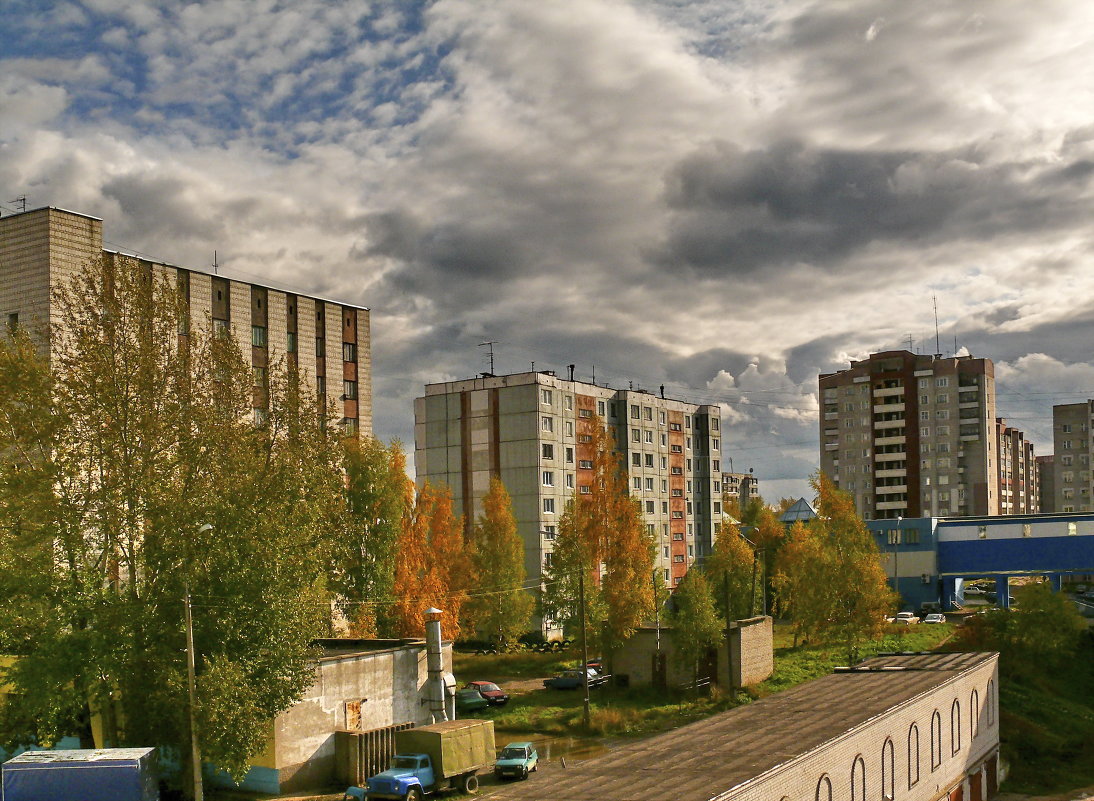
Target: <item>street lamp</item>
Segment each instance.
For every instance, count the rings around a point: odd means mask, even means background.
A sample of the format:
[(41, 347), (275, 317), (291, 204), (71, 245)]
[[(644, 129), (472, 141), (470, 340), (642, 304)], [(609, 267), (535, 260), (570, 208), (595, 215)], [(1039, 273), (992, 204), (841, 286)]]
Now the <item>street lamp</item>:
[[(195, 662), (191, 601), (189, 590), (189, 578), (187, 570), (184, 581), (185, 595), (184, 603), (186, 634), (189, 710), (189, 719), (194, 796), (195, 801), (203, 801), (203, 788), (200, 751), (197, 737), (195, 713), (196, 695)], [(214, 528), (212, 524), (204, 523), (196, 530), (197, 535), (206, 533)], [(185, 549), (189, 561), (190, 548), (188, 540)]]

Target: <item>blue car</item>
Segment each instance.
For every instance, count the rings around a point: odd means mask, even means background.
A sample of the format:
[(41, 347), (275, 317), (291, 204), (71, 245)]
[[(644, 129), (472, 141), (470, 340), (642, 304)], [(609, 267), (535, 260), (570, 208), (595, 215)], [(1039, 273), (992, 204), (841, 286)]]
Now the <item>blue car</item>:
[(506, 745), (499, 756), (494, 769), (494, 773), (499, 779), (508, 777), (513, 778), (527, 779), (530, 772), (538, 770), (538, 754), (532, 742), (515, 742)]

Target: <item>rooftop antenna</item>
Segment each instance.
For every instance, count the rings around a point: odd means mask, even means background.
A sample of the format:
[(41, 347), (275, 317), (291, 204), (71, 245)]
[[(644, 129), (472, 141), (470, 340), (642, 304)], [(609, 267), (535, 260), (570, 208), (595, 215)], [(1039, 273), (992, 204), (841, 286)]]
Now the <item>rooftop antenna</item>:
[(592, 365), (592, 382), (595, 386), (596, 383), (595, 374), (595, 365)]
[(958, 348), (958, 339), (956, 334), (955, 332), (954, 339), (954, 354), (955, 358), (957, 356)]
[(488, 355), (491, 375), (495, 373), (494, 366), (494, 354), (493, 345), (498, 343), (498, 341), (489, 341), (478, 344), (479, 347), (488, 347)]
[(937, 311), (937, 294), (932, 295), (934, 311), (934, 316), (936, 339), (936, 348), (935, 353), (941, 356), (941, 353), (939, 337), (938, 316)]
[(535, 373), (535, 362), (533, 361), (531, 361), (531, 372)]
[(25, 194), (20, 196), (8, 202), (11, 204), (18, 204), (20, 207), (20, 211), (26, 213), (27, 199)]
[(214, 274), (218, 276), (218, 259), (217, 252), (218, 251), (214, 250), (214, 260), (213, 264)]
[(907, 337), (908, 347), (908, 351), (914, 352), (914, 341), (913, 337), (910, 332)]

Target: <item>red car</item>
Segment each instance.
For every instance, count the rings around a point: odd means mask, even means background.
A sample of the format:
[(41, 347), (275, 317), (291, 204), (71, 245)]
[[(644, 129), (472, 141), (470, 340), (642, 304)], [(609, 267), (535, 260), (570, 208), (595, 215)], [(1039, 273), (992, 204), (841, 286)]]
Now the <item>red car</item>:
[(509, 699), (509, 695), (502, 690), (497, 684), (486, 681), (472, 681), (467, 684), (465, 689), (472, 689), (478, 691), (487, 701), (491, 706), (500, 706), (506, 704)]

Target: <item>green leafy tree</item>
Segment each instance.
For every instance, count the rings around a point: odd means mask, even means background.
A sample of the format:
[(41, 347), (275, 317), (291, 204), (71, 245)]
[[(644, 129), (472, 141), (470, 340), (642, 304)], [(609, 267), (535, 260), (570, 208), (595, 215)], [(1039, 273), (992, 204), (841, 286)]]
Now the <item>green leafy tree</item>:
[(897, 597), (888, 586), (875, 540), (856, 513), (851, 497), (837, 488), (825, 474), (817, 473), (811, 482), (818, 495), (818, 517), (804, 525), (795, 525), (788, 541), (780, 549), (773, 581), (781, 607), (794, 621), (796, 635), (842, 643), (852, 656), (857, 643), (864, 639), (880, 636), (884, 626), (884, 616), (896, 607)]
[(724, 639), (725, 619), (719, 615), (712, 597), (712, 587), (701, 569), (691, 569), (673, 593), (672, 600), (673, 610), (670, 616), (671, 634), (674, 650), (674, 658), (681, 667), (690, 670), (695, 681), (699, 680), (699, 671), (701, 662), (708, 652)]
[(403, 523), (413, 501), (413, 485), (406, 473), (405, 455), (398, 440), (386, 446), (376, 438), (346, 439), (344, 457), (346, 478), (345, 503), (341, 536), (335, 538), (331, 551), (330, 586), (346, 609), (355, 636), (374, 636), (392, 631), (390, 604), (394, 596), (396, 548)]
[(560, 521), (552, 567), (544, 571), (545, 588), (543, 606), (545, 615), (563, 624), (565, 630), (579, 633), (580, 579), (584, 578), (586, 617), (590, 637), (607, 652), (624, 641), (653, 613), (654, 585), (649, 579), (653, 571), (654, 542), (643, 523), (638, 500), (629, 494), (626, 472), (612, 448), (609, 435), (597, 424), (588, 427), (593, 455), (591, 473), (579, 476), (579, 484), (586, 489), (578, 493), (569, 501)]
[[(183, 306), (173, 283), (132, 259), (107, 256), (89, 263), (55, 298), (60, 323), (50, 333), (50, 356), (31, 354), (29, 340), (19, 333), (0, 344), (0, 365), (5, 375), (0, 400), (0, 553), (14, 555), (0, 587), (0, 647), (19, 657), (1, 678), (16, 690), (0, 714), (0, 734), (6, 745), (54, 741), (73, 732), (89, 743), (91, 716), (99, 715), (108, 744), (161, 745), (189, 757), (182, 602), (187, 588), (193, 594), (195, 647), (198, 669), (198, 738), (204, 756), (239, 778), (264, 746), (271, 718), (292, 704), (314, 678), (312, 639), (326, 629), (323, 588), (326, 546), (342, 488), (335, 434), (291, 366), (275, 359), (262, 386), (256, 386), (249, 360), (228, 337), (179, 336)], [(257, 396), (266, 408), (256, 424), (251, 405)]]
[(474, 564), (477, 591), (465, 606), (468, 614), (467, 631), (480, 631), (489, 636), (497, 635), (502, 645), (509, 646), (517, 642), (519, 636), (528, 630), (536, 599), (525, 589), (524, 543), (518, 533), (510, 496), (499, 476), (494, 476), (483, 500), (483, 512), (472, 529), (473, 546), (470, 550)]
[(720, 533), (716, 536), (711, 553), (705, 562), (704, 569), (719, 612), (726, 620), (740, 620), (748, 617), (756, 606), (756, 599), (758, 595), (758, 584), (755, 580), (755, 552), (745, 539), (740, 535), (739, 526), (723, 521)]

